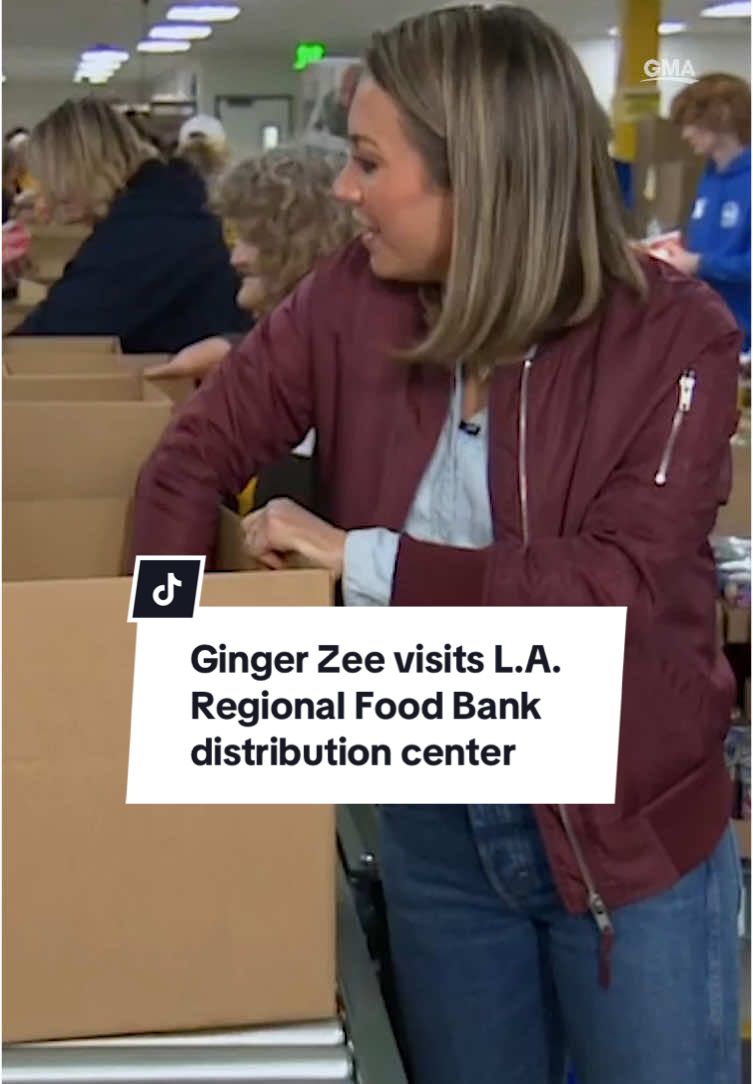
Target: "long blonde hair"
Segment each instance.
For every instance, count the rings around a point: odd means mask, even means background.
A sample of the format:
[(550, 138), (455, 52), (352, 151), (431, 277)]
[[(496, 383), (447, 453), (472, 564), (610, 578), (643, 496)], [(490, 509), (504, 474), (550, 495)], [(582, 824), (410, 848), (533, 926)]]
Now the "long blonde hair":
[(221, 177), (215, 192), (214, 205), (219, 214), (234, 227), (241, 239), (259, 249), (259, 273), (263, 281), (265, 295), (262, 304), (254, 307), (258, 315), (270, 310), (292, 290), (300, 279), (310, 271), (317, 260), (331, 253), (355, 236), (356, 228), (349, 210), (332, 197), (332, 184), (344, 163), (341, 157), (313, 147), (299, 146), (276, 148), (240, 162)]
[(30, 171), (37, 181), (52, 212), (73, 205), (82, 208), (87, 217), (98, 220), (106, 215), (113, 200), (145, 161), (158, 156), (156, 148), (141, 137), (133, 125), (105, 101), (92, 96), (77, 100), (67, 100), (36, 125), (31, 134), (28, 155)]
[(590, 317), (605, 297), (610, 280), (620, 281), (641, 295), (645, 289), (642, 272), (626, 241), (603, 115), (579, 60), (562, 37), (531, 12), (521, 7), (469, 5), (438, 10), (402, 21), (390, 30), (373, 34), (366, 56), (367, 71), (400, 108), (408, 136), (421, 153), (432, 181), (452, 193), (453, 235), (448, 275), (434, 296), (429, 331), (422, 342), (402, 355), (407, 360), (455, 364), (460, 358), (482, 370), (518, 358), (524, 349), (553, 333)]

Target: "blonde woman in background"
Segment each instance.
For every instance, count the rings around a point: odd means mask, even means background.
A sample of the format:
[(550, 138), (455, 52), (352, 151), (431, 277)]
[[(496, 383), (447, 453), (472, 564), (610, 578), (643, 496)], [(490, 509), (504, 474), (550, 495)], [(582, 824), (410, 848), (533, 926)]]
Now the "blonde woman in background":
[(47, 297), (13, 333), (20, 335), (111, 335), (120, 338), (125, 353), (173, 353), (199, 338), (225, 330), (243, 331), (250, 323), (235, 303), (237, 284), (217, 217), (208, 209), (204, 183), (186, 163), (162, 160), (157, 149), (125, 117), (103, 100), (91, 97), (64, 102), (33, 129), (28, 148), (29, 166), (49, 210), (58, 220), (88, 224), (92, 230)]
[(141, 474), (135, 512), (135, 554), (207, 554), (215, 537), (219, 499), (315, 427), (327, 520), (284, 501), (272, 502), (243, 521), (250, 551), (273, 570), (291, 553), (339, 578), (346, 605), (427, 606), (426, 627), (440, 635), (433, 606), (491, 607), (478, 623), (493, 637), (498, 606), (619, 606), (627, 608), (616, 796), (610, 805), (509, 805), (501, 775), (499, 804), (383, 805), (380, 859), (394, 965), (414, 1084), (562, 1084), (569, 1052), (581, 1084), (738, 1084), (740, 1078), (738, 905), (740, 867), (729, 822), (732, 792), (722, 749), (735, 693), (732, 674), (715, 640), (715, 569), (708, 541), (724, 491), (736, 414), (739, 331), (720, 298), (702, 282), (632, 250), (626, 238), (604, 127), (590, 82), (570, 44), (531, 11), (502, 3), (427, 12), (373, 36), (349, 115), (350, 159), (334, 190), (362, 223), (363, 237), (318, 266), (252, 333), (179, 412)]

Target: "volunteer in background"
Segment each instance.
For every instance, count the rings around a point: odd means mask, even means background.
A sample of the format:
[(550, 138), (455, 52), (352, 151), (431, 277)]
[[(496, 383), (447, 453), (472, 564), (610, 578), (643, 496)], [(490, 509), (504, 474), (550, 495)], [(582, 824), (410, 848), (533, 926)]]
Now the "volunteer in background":
[(750, 85), (743, 79), (729, 74), (714, 73), (705, 75), (679, 93), (671, 104), (671, 120), (681, 127), (683, 136), (695, 153), (709, 159), (708, 164), (700, 180), (692, 213), (684, 237), (684, 247), (671, 244), (665, 258), (685, 273), (698, 275), (721, 294), (744, 333), (744, 350), (750, 351), (751, 315), (751, 214)]
[(199, 114), (186, 121), (181, 128), (178, 140), (177, 157), (189, 163), (204, 180), (210, 194), (229, 160), (229, 151), (226, 134), (223, 126), (217, 118)]
[[(258, 319), (269, 313), (323, 257), (334, 252), (354, 236), (356, 227), (350, 210), (332, 198), (332, 186), (342, 165), (341, 157), (314, 148), (292, 147), (271, 150), (247, 159), (233, 167), (221, 177), (216, 189), (213, 204), (218, 214), (226, 221), (237, 238), (231, 253), (231, 262), (242, 279), (236, 300), (241, 308)], [(146, 371), (151, 376), (192, 376), (199, 379), (207, 375), (226, 355), (237, 336), (212, 338), (187, 347), (168, 363)]]
[[(269, 313), (324, 256), (330, 255), (355, 235), (355, 222), (349, 209), (332, 198), (332, 186), (342, 164), (342, 157), (312, 148), (277, 148), (240, 162), (220, 179), (215, 194), (214, 207), (236, 236), (230, 260), (242, 279), (236, 302), (241, 308), (258, 319)], [(314, 483), (311, 457), (314, 441), (312, 432), (294, 453), (269, 466), (240, 494), (239, 509), (243, 514), (272, 496), (289, 495), (310, 508), (314, 502)], [(148, 377), (190, 376), (200, 380), (213, 370), (228, 353), (237, 336), (210, 338), (181, 350), (169, 363), (147, 370)]]
[(245, 520), (250, 551), (273, 569), (291, 552), (340, 576), (346, 605), (625, 605), (628, 609), (616, 802), (613, 806), (384, 806), (381, 857), (393, 953), (415, 1084), (561, 1084), (568, 1050), (583, 1084), (736, 1084), (739, 1078), (737, 905), (739, 868), (729, 818), (731, 794), (722, 751), (735, 689), (714, 635), (715, 573), (709, 545), (735, 425), (739, 332), (719, 298), (704, 284), (632, 250), (625, 239), (604, 126), (589, 82), (571, 47), (525, 8), (500, 5), (450, 8), (417, 17), (373, 38), (348, 120), (353, 154), (335, 189), (364, 225), (362, 238), (316, 269), (209, 378), (171, 424), (140, 478), (135, 517), (136, 554), (210, 553), (220, 499), (314, 426), (331, 523), (284, 502), (274, 502)]
[(237, 282), (217, 218), (207, 209), (205, 186), (186, 163), (161, 161), (155, 146), (142, 140), (130, 122), (104, 102), (93, 97), (64, 103), (34, 128), (29, 144), (29, 162), (48, 207), (60, 220), (90, 224), (93, 229), (46, 298), (13, 333), (20, 335), (110, 335), (120, 337), (125, 353), (173, 352), (198, 339), (227, 330), (244, 330), (250, 323), (235, 303)]

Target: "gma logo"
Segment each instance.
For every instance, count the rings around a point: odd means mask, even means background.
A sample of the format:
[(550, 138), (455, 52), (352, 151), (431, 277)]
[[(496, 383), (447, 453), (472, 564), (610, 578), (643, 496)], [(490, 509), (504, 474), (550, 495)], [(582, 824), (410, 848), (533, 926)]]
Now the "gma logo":
[(668, 81), (691, 84), (698, 80), (691, 60), (682, 61), (678, 58), (671, 59), (649, 59), (644, 63), (643, 68), (646, 77), (640, 82)]

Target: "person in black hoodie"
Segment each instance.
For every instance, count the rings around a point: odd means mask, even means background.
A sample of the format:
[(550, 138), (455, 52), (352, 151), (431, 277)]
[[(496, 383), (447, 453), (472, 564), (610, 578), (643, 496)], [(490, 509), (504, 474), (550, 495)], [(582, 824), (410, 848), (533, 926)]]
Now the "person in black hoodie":
[(235, 302), (239, 279), (231, 265), (220, 222), (207, 206), (205, 183), (188, 164), (177, 160), (163, 161), (155, 147), (140, 136), (134, 127), (105, 101), (92, 97), (66, 101), (33, 129), (29, 149), (30, 167), (55, 218), (92, 224), (92, 231), (46, 298), (13, 333), (20, 335), (110, 335), (119, 337), (125, 353), (173, 353), (200, 338), (225, 332), (247, 330), (251, 323)]

